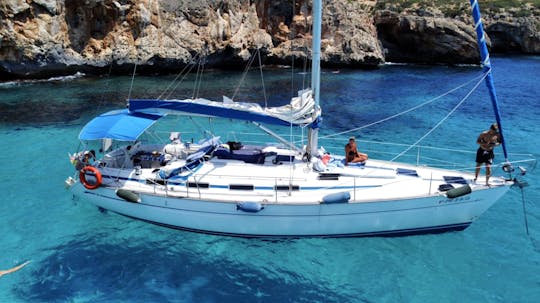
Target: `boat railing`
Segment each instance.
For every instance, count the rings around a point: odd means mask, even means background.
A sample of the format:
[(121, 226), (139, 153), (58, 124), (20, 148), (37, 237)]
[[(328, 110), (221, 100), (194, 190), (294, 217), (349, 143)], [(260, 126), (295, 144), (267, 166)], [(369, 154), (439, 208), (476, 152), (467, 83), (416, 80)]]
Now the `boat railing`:
[[(300, 189), (299, 184), (306, 179), (301, 178), (250, 176), (245, 176), (241, 177), (228, 175), (208, 174), (198, 174), (195, 172), (185, 180), (185, 186), (180, 187), (185, 189), (184, 193), (186, 197), (190, 198), (203, 199), (206, 192), (202, 189), (212, 188), (212, 185), (206, 182), (201, 183), (202, 178), (211, 177), (214, 179), (228, 179), (231, 177), (248, 179), (254, 181), (253, 188), (256, 189), (257, 181), (261, 181), (266, 184), (273, 184), (272, 192), (268, 192), (268, 201), (278, 204), (286, 198), (291, 196)], [(334, 193), (347, 191), (351, 193), (351, 201), (357, 201), (357, 192), (365, 189), (361, 180), (364, 177), (356, 176), (351, 176), (353, 180), (349, 179), (329, 186), (321, 187), (316, 191)], [(146, 182), (152, 184), (154, 189), (154, 193), (165, 192), (166, 196), (175, 196), (180, 192), (169, 189), (167, 182), (159, 182), (153, 179), (153, 182)], [(533, 170), (536, 165), (536, 160), (532, 159), (510, 162), (516, 168), (512, 175), (524, 174), (522, 166), (526, 166)], [(432, 184), (434, 180), (432, 174), (429, 178), (429, 186), (426, 190), (427, 195), (432, 194), (433, 187)], [(503, 164), (496, 164), (492, 166), (505, 169)], [(351, 186), (344, 190), (344, 186)], [(214, 191), (214, 194), (221, 194)], [(239, 191), (237, 195), (242, 195)]]
[[(450, 169), (469, 173), (474, 171), (476, 164), (474, 159), (476, 151), (418, 145), (398, 157), (400, 162), (421, 167), (427, 166), (442, 169)], [(187, 197), (195, 193), (200, 198), (205, 192), (201, 190), (212, 185), (199, 182), (204, 177), (210, 177), (214, 179), (241, 179), (250, 180), (256, 183), (268, 183), (273, 180), (274, 187), (273, 194), (275, 203), (279, 203), (280, 195), (291, 195), (295, 189), (295, 184), (301, 183), (307, 180), (300, 178), (294, 178), (290, 176), (257, 176), (219, 175), (208, 173), (200, 175), (195, 172), (191, 172), (185, 182), (185, 193)], [(395, 151), (409, 147), (405, 144), (362, 140), (356, 139), (361, 145), (361, 151), (369, 154), (370, 158), (391, 161), (399, 152)], [(522, 171), (522, 166), (529, 170), (533, 170), (536, 166), (536, 159), (530, 154), (511, 153), (512, 161), (501, 161), (492, 165), (493, 169), (504, 169), (509, 164), (520, 170), (515, 173)], [(257, 140), (258, 136), (266, 136), (262, 134), (234, 132), (234, 136), (225, 136), (226, 140), (234, 140), (246, 144), (255, 145), (262, 144), (262, 140)], [(332, 155), (334, 151), (336, 155), (341, 156), (343, 140), (331, 139), (324, 146)], [(356, 191), (361, 189), (360, 182), (355, 176), (352, 181), (352, 199), (356, 201)], [(330, 187), (320, 188), (327, 191), (338, 190), (343, 184), (339, 183)], [(168, 191), (166, 183), (154, 182), (155, 187), (166, 185), (163, 190)], [(288, 183), (288, 189), (285, 188)]]
[[(373, 159), (387, 160), (392, 162), (396, 160), (418, 166), (429, 166), (444, 169), (448, 169), (466, 171), (472, 171), (475, 167), (475, 162), (476, 146), (471, 150), (466, 150), (442, 147), (419, 145), (413, 147), (401, 156), (400, 152), (410, 147), (408, 144), (357, 139), (356, 141), (361, 143), (361, 152), (367, 153)], [(234, 131), (225, 136), (226, 140), (233, 140), (252, 145), (261, 145), (266, 142), (263, 138), (267, 138), (267, 134)], [(321, 144), (329, 154), (342, 156), (344, 143), (348, 140), (345, 138), (320, 138)], [(536, 160), (533, 155), (522, 153), (509, 153), (510, 163), (519, 163), (519, 165), (527, 165), (532, 169)], [(304, 140), (302, 134), (277, 134), (281, 136), (289, 139), (298, 146), (303, 146)], [(496, 159), (500, 159), (504, 157), (496, 151)], [(500, 165), (494, 165), (495, 167), (504, 165), (508, 161), (501, 161)], [(398, 154), (398, 158), (394, 159)]]

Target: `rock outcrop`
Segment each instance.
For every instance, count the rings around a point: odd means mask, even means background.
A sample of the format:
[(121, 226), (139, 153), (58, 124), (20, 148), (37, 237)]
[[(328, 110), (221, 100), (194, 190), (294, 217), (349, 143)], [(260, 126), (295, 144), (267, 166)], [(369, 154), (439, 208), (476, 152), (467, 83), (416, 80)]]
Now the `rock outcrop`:
[[(186, 65), (203, 58), (206, 65), (212, 67), (241, 68), (258, 51), (265, 64), (289, 64), (292, 58), (310, 58), (311, 1), (303, 0), (81, 0), (3, 0), (0, 6), (0, 79), (35, 77), (48, 77), (52, 75), (71, 74), (77, 71), (89, 73), (104, 73), (112, 66), (114, 72), (128, 73), (137, 64), (137, 70), (144, 72), (176, 72)], [(386, 61), (432, 63), (469, 63), (478, 62), (475, 38), (466, 6), (452, 7), (452, 13), (444, 12), (437, 8), (415, 7), (404, 8), (391, 1), (347, 0), (323, 0), (322, 65), (375, 67)], [(539, 14), (520, 17), (521, 11), (498, 11), (486, 17), (486, 29), (494, 51), (532, 53), (540, 53)]]
[[(374, 19), (379, 38), (383, 46), (386, 61), (437, 64), (479, 63), (478, 50), (469, 1), (461, 1), (451, 0), (440, 3), (435, 7), (431, 1), (418, 1), (382, 0), (377, 3)], [(479, 5), (487, 5), (483, 11), (483, 18), (486, 40), (492, 52), (508, 53), (535, 54), (540, 53), (540, 7), (522, 1), (521, 7), (511, 8), (498, 7), (485, 1)]]
[[(326, 0), (323, 6), (322, 35), (322, 46), (321, 59), (324, 65), (341, 65), (370, 67), (378, 65), (384, 61), (381, 47), (377, 38), (376, 29), (373, 23), (373, 12), (376, 1), (336, 1)], [(258, 11), (264, 27), (273, 37), (274, 46), (270, 53), (268, 62), (279, 64), (291, 62), (290, 56), (305, 57), (311, 48), (311, 35), (310, 30), (312, 26), (311, 7), (311, 1), (297, 0), (293, 15), (293, 8), (282, 5), (288, 1), (276, 0), (267, 7), (260, 7)]]
[[(431, 16), (403, 15), (390, 11), (378, 11), (375, 17), (375, 22), (378, 29), (379, 37), (384, 45), (387, 61), (396, 62), (435, 63), (445, 63), (449, 64), (457, 62), (462, 63), (477, 63), (479, 59), (478, 51), (476, 45), (476, 33), (471, 26), (462, 22), (458, 22)], [(455, 58), (460, 58), (458, 62)]]
[(252, 49), (270, 49), (272, 44), (270, 35), (260, 28), (255, 6), (246, 0), (228, 1), (126, 0), (67, 0), (63, 1), (49, 0), (9, 0), (0, 12), (3, 22), (1, 31), (0, 54), (4, 71), (22, 77), (26, 75), (37, 75), (76, 70), (91, 71), (113, 65), (120, 67), (128, 67), (138, 63), (143, 69), (164, 71), (171, 70), (187, 64), (205, 54), (209, 63), (216, 65), (225, 65), (247, 60)]

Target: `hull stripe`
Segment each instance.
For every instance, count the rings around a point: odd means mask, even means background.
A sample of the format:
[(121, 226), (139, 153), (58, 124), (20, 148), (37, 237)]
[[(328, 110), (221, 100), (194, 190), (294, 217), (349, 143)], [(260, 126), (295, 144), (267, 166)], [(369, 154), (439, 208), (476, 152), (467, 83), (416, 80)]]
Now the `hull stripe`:
[(219, 232), (195, 229), (182, 227), (161, 223), (120, 214), (120, 215), (137, 220), (168, 228), (190, 232), (214, 235), (235, 237), (244, 238), (270, 238), (277, 239), (284, 238), (282, 239), (301, 238), (337, 238), (360, 237), (399, 237), (416, 235), (437, 234), (448, 232), (461, 231), (467, 228), (472, 223), (470, 222), (439, 226), (419, 228), (398, 230), (373, 232), (344, 234), (320, 235), (261, 235), (243, 234)]

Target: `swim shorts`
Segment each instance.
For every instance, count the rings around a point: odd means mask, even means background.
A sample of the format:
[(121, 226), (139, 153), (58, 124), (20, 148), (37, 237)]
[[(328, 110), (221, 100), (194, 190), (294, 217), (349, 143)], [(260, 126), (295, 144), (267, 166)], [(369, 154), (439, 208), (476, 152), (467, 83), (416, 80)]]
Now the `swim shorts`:
[(490, 151), (483, 150), (480, 146), (480, 148), (478, 148), (476, 156), (476, 163), (481, 163), (492, 164), (493, 162), (494, 157), (494, 153), (492, 150)]

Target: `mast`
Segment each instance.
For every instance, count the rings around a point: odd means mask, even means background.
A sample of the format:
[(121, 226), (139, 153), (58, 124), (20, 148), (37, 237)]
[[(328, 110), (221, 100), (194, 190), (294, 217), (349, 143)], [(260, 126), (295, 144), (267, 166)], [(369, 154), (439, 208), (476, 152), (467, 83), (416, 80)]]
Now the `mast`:
[(481, 63), (483, 70), (487, 74), (485, 79), (486, 85), (488, 89), (496, 119), (499, 129), (499, 133), (502, 141), (502, 145), (505, 161), (508, 161), (508, 157), (505, 140), (504, 141), (503, 129), (501, 121), (500, 112), (498, 104), (498, 100), (495, 89), (493, 79), (489, 54), (485, 38), (478, 1), (476, 0), (469, 0), (472, 8), (472, 14), (474, 19), (476, 34), (477, 32), (477, 39), (480, 52), (481, 59)]
[(318, 132), (320, 125), (320, 117), (318, 116), (320, 105), (319, 106), (320, 94), (320, 67), (321, 45), (322, 4), (322, 0), (314, 0), (312, 10), (313, 23), (312, 38), (312, 64), (311, 87), (315, 104), (312, 123), (309, 127), (308, 136), (308, 141), (306, 149), (307, 156), (317, 156), (318, 142)]

